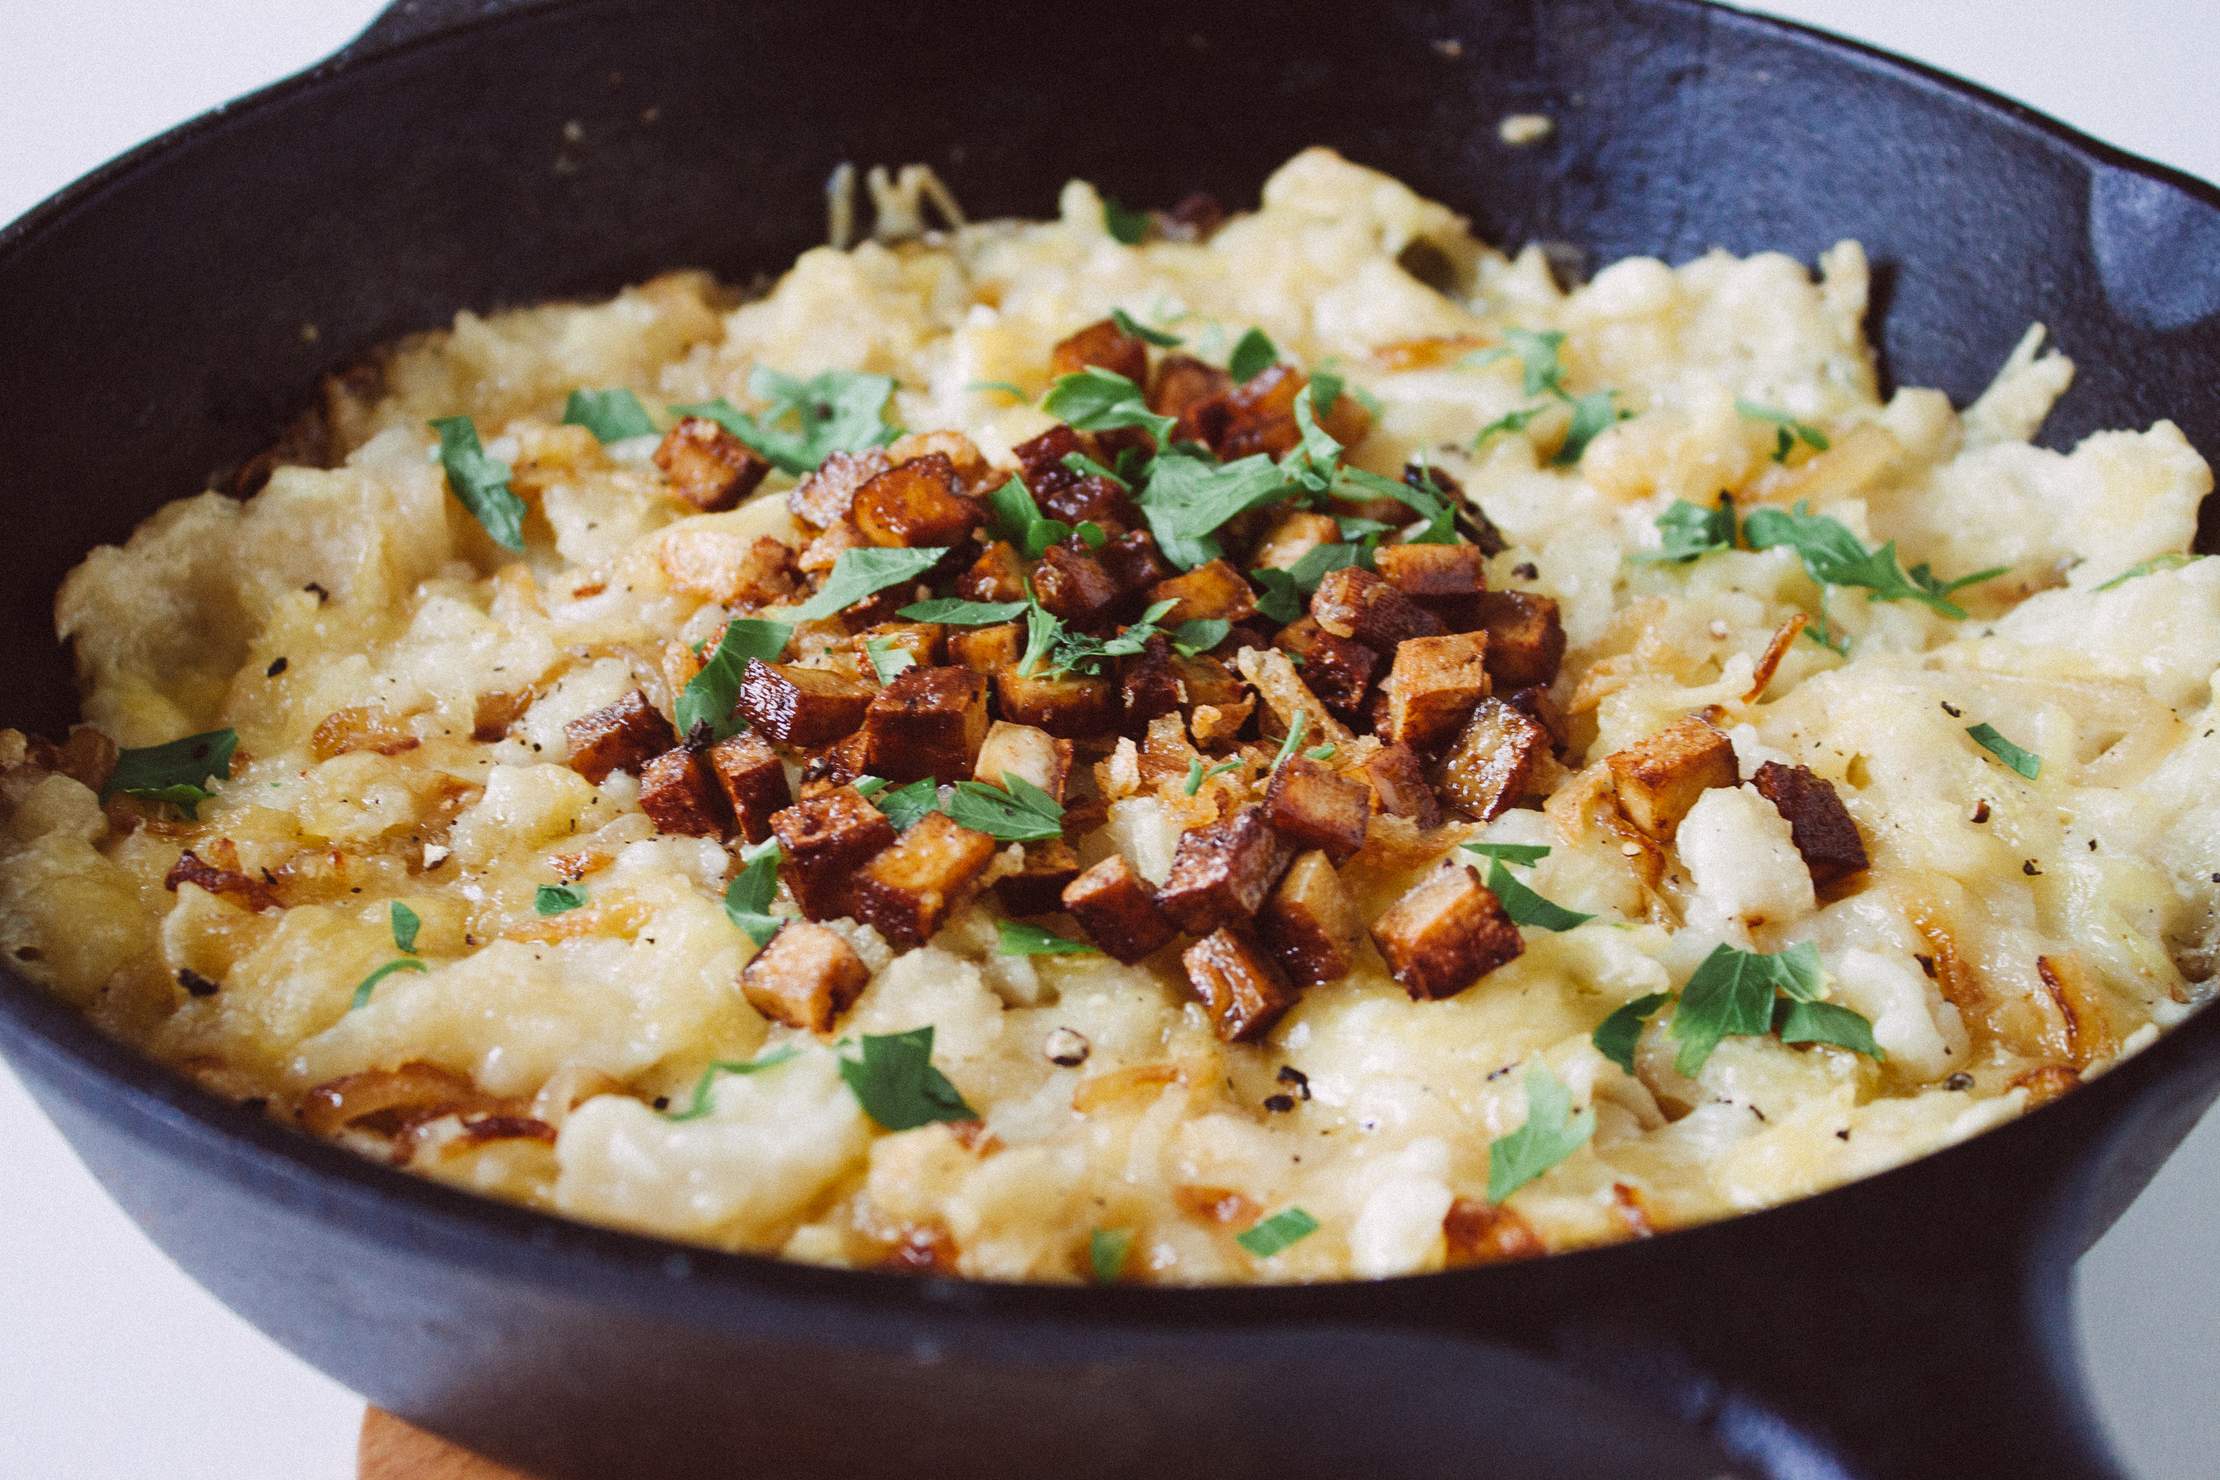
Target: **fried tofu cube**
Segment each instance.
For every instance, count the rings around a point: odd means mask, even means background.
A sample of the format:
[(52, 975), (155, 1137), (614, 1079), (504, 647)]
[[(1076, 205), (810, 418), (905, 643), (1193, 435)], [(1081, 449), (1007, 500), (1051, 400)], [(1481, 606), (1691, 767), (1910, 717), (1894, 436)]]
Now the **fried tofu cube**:
[(929, 667), (939, 662), (944, 632), (940, 624), (897, 620), (873, 625), (853, 635), (852, 649), (858, 661), (860, 671), (871, 671), (870, 644), (877, 643), (884, 652), (907, 654), (914, 666)]
[(742, 732), (708, 746), (702, 753), (703, 762), (723, 796), (740, 833), (749, 843), (759, 843), (771, 835), (771, 816), (793, 803), (785, 766), (767, 741), (754, 732)]
[(1177, 932), (1157, 904), (1155, 892), (1121, 855), (1113, 855), (1079, 873), (1061, 892), (1061, 906), (1076, 919), (1088, 939), (1113, 958), (1129, 964), (1139, 961), (1169, 942)]
[(976, 780), (1001, 787), (1006, 776), (1014, 775), (1044, 791), (1061, 803), (1064, 798), (1075, 754), (1071, 740), (1058, 738), (1037, 727), (997, 719), (988, 727), (974, 766)]
[(1109, 617), (1123, 594), (1107, 569), (1093, 557), (1057, 544), (1046, 549), (1033, 573), (1034, 594), (1041, 607), (1076, 628), (1096, 627)]
[(1644, 834), (1659, 841), (1669, 841), (1682, 819), (1705, 789), (1737, 785), (1738, 773), (1732, 745), (1725, 735), (1699, 717), (1692, 716), (1606, 757), (1621, 812)]
[(1790, 825), (1793, 844), (1805, 862), (1815, 885), (1824, 885), (1868, 868), (1868, 855), (1856, 826), (1832, 784), (1804, 767), (1768, 761), (1761, 765), (1752, 780), (1757, 791), (1769, 801)]
[(1143, 591), (1175, 575), (1177, 570), (1162, 554), (1153, 535), (1145, 529), (1128, 530), (1108, 540), (1094, 554), (1123, 594)]
[(992, 836), (960, 825), (937, 810), (927, 814), (865, 864), (854, 885), (853, 912), (858, 919), (877, 928), (889, 942), (901, 947), (920, 946), (936, 932), (994, 858), (998, 845)]
[(1442, 620), (1399, 591), (1374, 572), (1351, 566), (1328, 572), (1311, 598), (1310, 613), (1323, 629), (1334, 636), (1352, 639), (1380, 653), (1392, 653), (1398, 644), (1409, 638), (1444, 635), (1448, 629)]
[(1230, 924), (1215, 929), (1181, 954), (1181, 961), (1194, 992), (1209, 1013), (1219, 1037), (1226, 1042), (1245, 1042), (1261, 1038), (1297, 1000), (1297, 991), (1254, 935), (1242, 925)]
[(858, 731), (805, 758), (802, 766), (800, 795), (805, 800), (821, 796), (856, 781), (867, 773), (863, 761), (865, 736)]
[(1282, 628), (1273, 642), (1296, 662), (1303, 682), (1326, 706), (1344, 715), (1361, 714), (1379, 666), (1379, 654), (1358, 642), (1326, 632), (1315, 619), (1306, 615)]
[(700, 511), (711, 512), (731, 509), (755, 490), (771, 469), (770, 463), (717, 422), (701, 417), (685, 417), (664, 436), (652, 456), (676, 497)]
[(993, 887), (998, 900), (1010, 914), (1021, 916), (1055, 913), (1063, 908), (1061, 897), (1063, 891), (1080, 873), (1077, 851), (1063, 839), (1055, 839), (1025, 843), (1022, 872), (997, 879)]
[(1179, 712), (1185, 692), (1174, 667), (1168, 642), (1152, 638), (1142, 653), (1122, 660), (1119, 699), (1122, 732), (1137, 736), (1144, 733), (1152, 719)]
[(564, 729), (570, 745), (569, 766), (586, 779), (598, 784), (614, 771), (637, 772), (650, 760), (678, 743), (671, 725), (637, 688), (622, 699), (569, 721)]
[(1406, 640), (1397, 646), (1383, 692), (1386, 701), (1384, 720), (1379, 732), (1383, 740), (1431, 753), (1453, 737), (1479, 702), (1490, 694), (1491, 683), (1485, 662), (1487, 634), (1466, 632)]
[(1553, 598), (1520, 591), (1491, 591), (1477, 597), (1477, 619), (1488, 637), (1488, 668), (1498, 688), (1507, 689), (1550, 685), (1556, 678), (1567, 646), (1558, 604)]
[(1254, 453), (1264, 453), (1276, 459), (1297, 446), (1302, 436), (1293, 414), (1294, 401), (1306, 380), (1297, 368), (1283, 361), (1268, 367), (1249, 380), (1231, 388), (1208, 407), (1197, 408), (1197, 420), (1220, 459), (1229, 462)]
[(860, 452), (835, 451), (815, 471), (802, 479), (788, 495), (789, 510), (814, 528), (827, 529), (846, 520), (858, 491), (872, 479), (887, 471), (893, 464), (884, 451), (873, 447)]
[(1002, 715), (1013, 722), (1038, 727), (1055, 736), (1074, 739), (1111, 733), (1117, 724), (1117, 689), (1109, 678), (1072, 673), (1052, 675), (1044, 664), (1032, 676), (1022, 675), (1014, 661), (998, 669), (994, 676), (995, 693)]
[(1122, 376), (1140, 386), (1147, 386), (1147, 342), (1124, 332), (1113, 319), (1104, 319), (1080, 329), (1055, 345), (1051, 354), (1051, 370), (1057, 376), (1076, 374), (1091, 365)]
[(850, 516), (872, 545), (884, 547), (948, 547), (963, 541), (982, 521), (985, 513), (978, 502), (959, 493), (955, 469), (946, 455), (934, 453), (897, 465), (865, 482), (855, 493)]
[(825, 1035), (860, 995), (869, 982), (869, 968), (846, 940), (830, 929), (804, 921), (788, 921), (741, 971), (740, 985), (745, 999), (762, 1016), (786, 1026)]
[(1277, 766), (1268, 782), (1263, 807), (1269, 825), (1295, 847), (1322, 850), (1338, 864), (1362, 848), (1370, 822), (1371, 798), (1364, 786), (1327, 768), (1322, 764), (1298, 753)]
[(1413, 821), (1420, 829), (1431, 829), (1442, 821), (1441, 801), (1426, 777), (1424, 760), (1409, 746), (1387, 745), (1365, 760), (1357, 769), (1357, 777), (1370, 788), (1379, 812)]
[(1467, 601), (1485, 590), (1485, 572), (1479, 548), (1466, 544), (1406, 543), (1381, 546), (1373, 555), (1379, 575), (1401, 593), (1423, 603)]
[(1013, 448), (1027, 484), (1045, 514), (1069, 524), (1090, 520), (1132, 528), (1140, 522), (1131, 496), (1115, 481), (1077, 470), (1064, 460), (1076, 453), (1090, 456), (1103, 449), (1090, 443), (1069, 426), (1059, 425)]
[(750, 537), (728, 529), (705, 528), (688, 521), (672, 528), (656, 545), (657, 562), (674, 589), (727, 605), (756, 607), (781, 601), (795, 592), (800, 577), (791, 548), (772, 537)]
[(963, 666), (906, 669), (871, 697), (863, 720), (865, 769), (898, 782), (930, 777), (953, 780), (970, 776), (987, 732), (987, 680)]
[(1504, 700), (1491, 697), (1481, 700), (1436, 768), (1433, 778), (1438, 796), (1461, 813), (1478, 821), (1489, 821), (1536, 791), (1551, 749), (1550, 736), (1539, 724)]
[(1339, 526), (1331, 516), (1317, 512), (1296, 510), (1285, 513), (1273, 524), (1256, 546), (1250, 562), (1251, 568), (1292, 570), (1303, 557), (1322, 547), (1340, 542)]
[(786, 664), (770, 664), (751, 658), (743, 671), (736, 707), (756, 731), (777, 742), (802, 746), (826, 745), (858, 729), (875, 695), (871, 685), (836, 671)]
[(1232, 389), (1233, 379), (1225, 370), (1194, 357), (1182, 354), (1168, 354), (1161, 359), (1146, 400), (1153, 411), (1180, 419), (1180, 425), (1174, 432), (1178, 440), (1207, 441), (1191, 418), (1196, 409), (1219, 398)]
[(1283, 969), (1295, 983), (1308, 987), (1341, 978), (1353, 968), (1364, 925), (1328, 854), (1314, 849), (1298, 856), (1266, 902), (1258, 920), (1261, 935)]
[(780, 872), (809, 920), (832, 919), (851, 914), (855, 881), (867, 862), (895, 841), (895, 830), (888, 818), (850, 786), (844, 786), (777, 812), (770, 821), (786, 860)]
[(723, 795), (710, 775), (699, 751), (682, 744), (654, 758), (641, 770), (640, 806), (662, 833), (692, 836), (723, 836), (733, 821)]
[(1152, 605), (1169, 599), (1177, 604), (1158, 621), (1168, 629), (1190, 620), (1240, 621), (1255, 612), (1255, 593), (1242, 573), (1222, 559), (1214, 559), (1190, 571), (1155, 584), (1148, 593)]
[(993, 675), (1004, 666), (1016, 663), (1024, 651), (1024, 634), (1020, 625), (1013, 622), (978, 627), (949, 629), (944, 639), (950, 661), (979, 673)]
[(1024, 564), (1016, 549), (1005, 541), (996, 540), (988, 544), (973, 563), (954, 580), (954, 594), (961, 599), (985, 603), (1000, 603), (1025, 600), (1027, 594)]
[(959, 491), (975, 496), (984, 488), (1002, 481), (975, 443), (962, 432), (950, 428), (931, 431), (905, 433), (886, 446), (885, 452), (890, 463), (898, 465), (929, 455), (938, 455), (946, 458), (954, 471)]
[(1548, 688), (1540, 686), (1527, 686), (1504, 693), (1500, 696), (1514, 708), (1527, 715), (1546, 730), (1554, 746), (1562, 748), (1568, 741), (1568, 731), (1562, 707), (1556, 702)]
[(1216, 822), (1188, 830), (1182, 837), (1164, 885), (1158, 891), (1158, 906), (1177, 924), (1191, 933), (1204, 934), (1222, 923), (1252, 919), (1290, 863), (1294, 848), (1269, 825), (1263, 805), (1251, 804)]
[(821, 576), (828, 574), (837, 564), (841, 556), (850, 550), (869, 547), (869, 541), (852, 520), (843, 516), (810, 540), (796, 555), (797, 567), (805, 573)]
[(1371, 937), (1393, 976), (1415, 1000), (1438, 1000), (1461, 992), (1480, 977), (1516, 958), (1524, 948), (1518, 928), (1472, 866), (1450, 863), (1419, 884), (1382, 914), (1371, 928)]

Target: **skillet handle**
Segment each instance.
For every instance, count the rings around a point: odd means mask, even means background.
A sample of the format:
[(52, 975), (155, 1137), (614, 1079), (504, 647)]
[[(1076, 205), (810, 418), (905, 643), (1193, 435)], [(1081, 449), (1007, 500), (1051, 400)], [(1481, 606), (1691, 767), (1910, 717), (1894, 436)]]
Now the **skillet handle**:
[(392, 0), (361, 33), (332, 56), (332, 63), (356, 62), (422, 38), (455, 30), (472, 22), (512, 10), (525, 8), (533, 0)]

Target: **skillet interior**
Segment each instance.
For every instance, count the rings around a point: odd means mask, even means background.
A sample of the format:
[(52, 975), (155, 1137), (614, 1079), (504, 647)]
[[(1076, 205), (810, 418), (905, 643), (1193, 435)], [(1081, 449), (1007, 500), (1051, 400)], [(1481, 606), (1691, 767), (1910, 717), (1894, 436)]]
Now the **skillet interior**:
[[(47, 614), (52, 587), (83, 551), (262, 445), (325, 368), (454, 310), (600, 290), (688, 261), (743, 279), (820, 239), (820, 181), (833, 161), (934, 161), (975, 215), (1042, 212), (1071, 173), (1143, 202), (1207, 187), (1240, 202), (1293, 146), (1326, 141), (1468, 211), (1490, 239), (1577, 241), (1592, 257), (1776, 247), (1808, 259), (1841, 235), (1863, 238), (1884, 270), (1875, 334), (1895, 375), (1970, 397), (2034, 316), (2083, 364), (2048, 440), (2171, 414), (2203, 448), (2220, 447), (2219, 285), (2174, 270), (2220, 244), (2214, 199), (1911, 71), (1771, 25), (1678, 3), (1449, 4), (1330, 14), (1300, 27), (1270, 6), (1126, 6), (1117, 36), (1058, 37), (1031, 7), (733, 14), (702, 7), (599, 0), (527, 12), (288, 85), (109, 170), (0, 237), (0, 403), (14, 407), (0, 485), (61, 514), (20, 520), (8, 609), (15, 722), (57, 729), (75, 708)], [(2019, 1262), (2078, 1247), (2210, 1098), (2209, 1014), (2058, 1108), (1926, 1163), (1780, 1212), (1545, 1266), (1342, 1290), (1072, 1293), (955, 1289), (781, 1267), (561, 1226), (395, 1177), (222, 1109), (120, 1053), (10, 978), (0, 1021), (38, 1090), (119, 1197), (226, 1299), (388, 1406), (573, 1474), (651, 1453), (674, 1464), (798, 1439), (865, 1471), (922, 1450), (1030, 1471), (1053, 1455), (1100, 1474), (1163, 1446), (1238, 1474), (1295, 1456), (1366, 1455), (1397, 1434), (1411, 1470), (1483, 1460), (1583, 1474), (1638, 1444), (1658, 1474), (1674, 1468), (1636, 1416), (1572, 1441), (1519, 1411), (1582, 1400), (1441, 1331), (1470, 1330), (1674, 1402), (1740, 1453), (1780, 1462), (1806, 1444), (1858, 1443), (1884, 1474), (1939, 1452), (1952, 1419), (1876, 1436), (1904, 1408), (1817, 1402), (1914, 1296), (1989, 1339), (1992, 1373), (1955, 1375), (1971, 1433), (1988, 1429), (1978, 1390), (2037, 1392), (2057, 1377), (2057, 1355), (2012, 1344), (2055, 1315), (2055, 1291), (2021, 1299)], [(1743, 1324), (1673, 1290), (1714, 1277), (1803, 1304), (1822, 1253), (1875, 1289), (1815, 1318), (1799, 1312), (1801, 1370), (1767, 1320)], [(2088, 1419), (2073, 1403), (1994, 1442), (2087, 1448)], [(1494, 120), (1539, 109), (1560, 123), (1543, 149), (1501, 148)], [(880, 1411), (868, 1424), (778, 1417), (820, 1408), (828, 1391)], [(1808, 1404), (1805, 1433), (1753, 1424), (1749, 1400)], [(1442, 1412), (1450, 1387), (1528, 1394), (1502, 1410)], [(1106, 1392), (1154, 1415), (1101, 1433)], [(979, 38), (1024, 38), (1010, 61), (985, 66)], [(679, 1397), (691, 1423), (640, 1426)]]

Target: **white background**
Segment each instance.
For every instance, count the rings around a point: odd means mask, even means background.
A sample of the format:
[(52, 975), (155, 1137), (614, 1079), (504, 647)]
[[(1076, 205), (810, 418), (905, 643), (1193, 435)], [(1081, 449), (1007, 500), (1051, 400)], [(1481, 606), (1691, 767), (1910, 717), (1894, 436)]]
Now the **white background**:
[[(361, 1404), (236, 1320), (167, 1264), (101, 1195), (4, 1069), (0, 1076), (0, 1420), (0, 1476), (24, 1480), (347, 1480)], [(377, 0), (0, 0), (0, 222), (145, 136), (317, 59), (343, 42), (378, 8)], [(2133, 151), (2220, 179), (2220, 94), (2211, 60), (2220, 44), (2220, 10), (2162, 0), (1806, 0), (1766, 7), (1895, 49), (1979, 80)], [(2220, 1167), (2220, 1119), (2195, 1135), (2138, 1205), (2082, 1265), (2083, 1328), (2103, 1409), (2140, 1476), (2187, 1480), (2220, 1472), (2211, 1402), (2220, 1384), (2220, 1235), (2205, 1214)], [(2220, 263), (2184, 263), (2185, 271), (2220, 271)]]

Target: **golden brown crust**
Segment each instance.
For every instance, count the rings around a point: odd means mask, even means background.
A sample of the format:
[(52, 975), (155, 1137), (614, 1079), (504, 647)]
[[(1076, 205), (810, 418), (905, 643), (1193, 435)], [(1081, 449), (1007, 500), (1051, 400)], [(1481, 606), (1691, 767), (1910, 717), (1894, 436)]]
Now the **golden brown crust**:
[(1122, 376), (1140, 386), (1148, 384), (1147, 344), (1119, 328), (1114, 320), (1105, 319), (1084, 327), (1057, 343), (1051, 352), (1051, 372), (1058, 376), (1074, 374), (1090, 366), (1098, 367)]
[(962, 542), (983, 519), (983, 511), (977, 502), (959, 493), (957, 474), (948, 456), (936, 452), (899, 464), (870, 479), (856, 491), (849, 515), (869, 542), (880, 547), (950, 547)]
[(1259, 932), (1288, 976), (1299, 985), (1316, 985), (1339, 979), (1353, 969), (1364, 932), (1362, 920), (1329, 855), (1314, 849), (1299, 855), (1268, 899), (1258, 919)]
[(1327, 706), (1346, 718), (1354, 718), (1363, 714), (1380, 661), (1378, 653), (1360, 643), (1325, 631), (1314, 618), (1306, 615), (1282, 628), (1274, 637), (1274, 643), (1296, 663), (1303, 683)]
[(770, 822), (786, 859), (779, 876), (790, 886), (805, 916), (815, 921), (851, 915), (855, 881), (864, 864), (895, 841), (895, 830), (886, 816), (849, 786), (843, 786), (776, 812)]
[(1051, 674), (1044, 663), (1034, 676), (1022, 675), (1014, 662), (1003, 665), (994, 675), (995, 694), (1003, 716), (1014, 722), (1038, 727), (1055, 736), (1075, 739), (1111, 733), (1117, 726), (1117, 689), (1110, 679), (1074, 673)]
[(869, 481), (893, 466), (884, 450), (870, 449), (860, 452), (834, 451), (814, 472), (802, 479), (788, 495), (789, 508), (800, 520), (821, 530), (834, 526), (846, 520), (858, 491)]
[(1858, 830), (1831, 783), (1804, 767), (1767, 761), (1756, 772), (1751, 782), (1790, 825), (1792, 841), (1805, 862), (1815, 885), (1822, 886), (1867, 868), (1869, 859)]
[(1062, 838), (1026, 843), (1020, 872), (997, 879), (993, 887), (996, 898), (1010, 914), (1021, 916), (1055, 913), (1063, 908), (1061, 894), (1077, 877), (1080, 871), (1077, 851)]
[(1255, 936), (1244, 926), (1229, 923), (1212, 931), (1182, 953), (1181, 961), (1193, 990), (1209, 1014), (1219, 1037), (1228, 1042), (1247, 1042), (1262, 1037), (1295, 1002), (1299, 994)]
[(841, 1014), (861, 995), (869, 980), (869, 969), (846, 940), (828, 928), (804, 921), (788, 921), (741, 971), (740, 984), (744, 997), (759, 1014), (786, 1026), (821, 1034), (830, 1032)]
[(1252, 804), (1217, 822), (1189, 830), (1182, 836), (1170, 871), (1156, 898), (1159, 906), (1176, 924), (1198, 935), (1226, 923), (1253, 918), (1292, 859), (1293, 847), (1268, 824), (1264, 806)]
[(570, 747), (569, 766), (589, 781), (598, 784), (614, 771), (638, 772), (648, 761), (675, 745), (678, 738), (663, 715), (650, 703), (643, 692), (636, 689), (618, 701), (571, 720), (565, 728)]
[(970, 777), (987, 731), (987, 680), (965, 667), (912, 667), (902, 672), (870, 698), (862, 723), (865, 740), (862, 758), (866, 771), (898, 782), (931, 777), (950, 781)]
[(641, 771), (640, 805), (661, 832), (689, 836), (723, 836), (730, 828), (733, 817), (699, 752), (683, 744), (652, 759)]
[(1176, 604), (1158, 620), (1166, 630), (1194, 620), (1223, 620), (1237, 623), (1255, 612), (1254, 593), (1244, 575), (1223, 559), (1214, 559), (1183, 574), (1159, 581), (1148, 592), (1151, 604), (1170, 600)]
[(1291, 756), (1276, 767), (1267, 785), (1263, 806), (1268, 824), (1295, 847), (1322, 850), (1338, 864), (1362, 848), (1370, 822), (1372, 798), (1364, 786), (1303, 755)]
[[(165, 875), (164, 888), (174, 891), (189, 883), (251, 911), (259, 912), (283, 908), (273, 889), (263, 882), (249, 877), (235, 868), (207, 861), (191, 850), (185, 850)], [(231, 857), (236, 862), (236, 852), (232, 849)], [(228, 840), (220, 840), (227, 849)]]
[(1738, 775), (1733, 749), (1726, 736), (1699, 717), (1692, 716), (1606, 757), (1621, 812), (1644, 834), (1659, 841), (1669, 841), (1682, 819), (1705, 789), (1735, 786)]
[(1498, 688), (1507, 690), (1554, 683), (1567, 646), (1558, 605), (1553, 598), (1520, 591), (1490, 591), (1476, 598), (1477, 617), (1488, 638), (1487, 666)]
[(771, 464), (717, 422), (702, 417), (686, 417), (666, 433), (653, 454), (654, 465), (663, 473), (673, 495), (696, 510), (709, 513), (733, 508), (754, 491), (771, 469)]
[(1422, 752), (1433, 752), (1457, 734), (1476, 705), (1490, 693), (1491, 682), (1486, 661), (1489, 639), (1485, 633), (1469, 632), (1406, 640), (1398, 645), (1382, 690), (1386, 701), (1378, 734), (1389, 743), (1407, 745)]
[(1327, 573), (1310, 601), (1310, 614), (1328, 634), (1354, 640), (1380, 653), (1392, 653), (1398, 644), (1409, 638), (1444, 635), (1448, 629), (1442, 619), (1420, 606), (1375, 573), (1351, 565)]
[(805, 746), (828, 744), (856, 730), (863, 723), (875, 691), (860, 680), (835, 671), (750, 659), (743, 672), (736, 707), (754, 729), (780, 743)]
[(1441, 800), (1473, 820), (1487, 822), (1538, 790), (1551, 749), (1551, 738), (1541, 725), (1503, 699), (1488, 697), (1479, 702), (1438, 764), (1433, 777)]
[(1115, 959), (1129, 964), (1141, 960), (1173, 939), (1176, 930), (1158, 906), (1153, 890), (1121, 855), (1113, 855), (1079, 873), (1061, 892), (1061, 906), (1075, 918), (1090, 941)]
[(1415, 1000), (1440, 999), (1460, 993), (1480, 977), (1516, 958), (1524, 948), (1518, 929), (1470, 865), (1450, 863), (1419, 884), (1381, 915), (1371, 928), (1371, 936), (1390, 972)]
[(1511, 1208), (1494, 1206), (1484, 1201), (1459, 1197), (1454, 1200), (1443, 1222), (1446, 1264), (1452, 1268), (1509, 1262), (1544, 1256), (1549, 1250), (1530, 1225)]
[(1411, 748), (1403, 745), (1386, 745), (1357, 766), (1355, 776), (1371, 790), (1377, 810), (1386, 815), (1407, 819), (1422, 829), (1434, 828), (1442, 819), (1440, 800), (1427, 778), (1424, 760)]
[(929, 812), (865, 865), (854, 888), (854, 913), (859, 920), (875, 926), (890, 943), (906, 948), (921, 945), (939, 929), (949, 914), (969, 892), (998, 851), (993, 837), (957, 824), (943, 812)]
[(703, 762), (725, 799), (740, 835), (751, 843), (760, 843), (771, 834), (771, 816), (791, 804), (792, 797), (784, 766), (767, 741), (752, 732), (742, 732), (710, 745), (703, 753)]
[(1099, 626), (1108, 619), (1124, 594), (1108, 570), (1092, 556), (1061, 545), (1048, 547), (1032, 574), (1035, 597), (1041, 607), (1072, 626), (1084, 629)]

